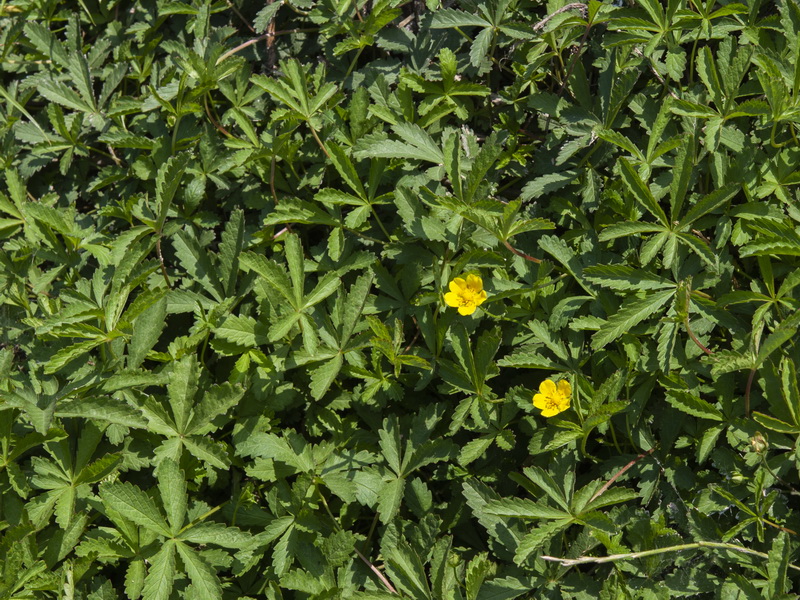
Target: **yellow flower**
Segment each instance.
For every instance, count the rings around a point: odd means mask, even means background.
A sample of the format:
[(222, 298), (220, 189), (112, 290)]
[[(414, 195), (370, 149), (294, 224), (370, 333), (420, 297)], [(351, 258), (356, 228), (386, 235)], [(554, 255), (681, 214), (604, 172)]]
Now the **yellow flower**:
[(556, 415), (566, 410), (570, 407), (571, 386), (567, 380), (558, 381), (558, 385), (549, 378), (540, 384), (539, 393), (535, 394), (533, 398), (533, 406), (542, 410), (542, 416), (549, 417)]
[(480, 304), (486, 300), (487, 295), (483, 288), (482, 279), (478, 276), (473, 274), (469, 274), (466, 279), (457, 277), (449, 283), (450, 292), (446, 293), (444, 297), (445, 303), (449, 306), (458, 308), (458, 313), (465, 316), (472, 314)]

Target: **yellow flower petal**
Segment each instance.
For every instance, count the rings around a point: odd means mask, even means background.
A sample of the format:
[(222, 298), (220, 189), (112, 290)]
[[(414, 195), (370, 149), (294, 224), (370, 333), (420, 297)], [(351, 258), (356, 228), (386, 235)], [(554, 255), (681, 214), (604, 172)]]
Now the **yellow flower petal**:
[(480, 292), (483, 288), (482, 280), (479, 276), (472, 274), (468, 274), (466, 282), (467, 286), (474, 290), (476, 292)]
[(550, 397), (554, 396), (557, 392), (556, 384), (552, 380), (546, 379), (540, 384), (539, 391), (544, 395)]
[(485, 291), (482, 290), (476, 295), (475, 300), (476, 305), (480, 305), (481, 304), (487, 299), (487, 295)]
[(455, 307), (460, 306), (460, 297), (458, 293), (452, 291), (445, 294), (444, 297), (445, 302), (448, 306)]
[(558, 392), (564, 396), (568, 399), (571, 395), (571, 386), (568, 380), (565, 379), (558, 382)]
[(470, 315), (475, 312), (476, 308), (475, 304), (470, 304), (465, 306), (461, 306), (457, 309), (460, 315), (464, 316)]
[(449, 283), (449, 287), (450, 291), (457, 294), (462, 293), (465, 287), (466, 287), (466, 283), (464, 279), (460, 278), (456, 278)]
[(561, 411), (557, 409), (544, 409), (541, 413), (543, 417), (551, 417), (556, 415), (560, 413)]
[(533, 398), (533, 403), (534, 407), (541, 410), (545, 410), (547, 405), (547, 397), (542, 394), (536, 394)]

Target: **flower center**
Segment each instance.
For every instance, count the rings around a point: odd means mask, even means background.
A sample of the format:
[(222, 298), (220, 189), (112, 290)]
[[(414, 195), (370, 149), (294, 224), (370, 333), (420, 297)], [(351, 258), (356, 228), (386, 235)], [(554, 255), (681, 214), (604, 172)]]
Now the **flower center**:
[(460, 305), (465, 306), (475, 304), (475, 297), (476, 295), (473, 289), (467, 288), (462, 291), (460, 297)]

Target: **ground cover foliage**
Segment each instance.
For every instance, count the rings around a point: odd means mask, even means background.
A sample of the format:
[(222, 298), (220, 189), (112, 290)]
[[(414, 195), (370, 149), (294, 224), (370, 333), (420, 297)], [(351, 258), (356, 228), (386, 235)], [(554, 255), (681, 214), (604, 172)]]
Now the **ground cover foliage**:
[[(170, 599), (306, 598), (498, 600), (512, 598), (794, 598), (798, 583), (800, 393), (798, 389), (799, 232), (800, 8), (794, 0), (626, 2), (349, 0), (217, 1), (17, 0), (0, 4), (2, 57), (0, 225), (0, 598)], [(463, 315), (444, 300), (472, 293)], [(542, 387), (548, 418), (531, 400)]]

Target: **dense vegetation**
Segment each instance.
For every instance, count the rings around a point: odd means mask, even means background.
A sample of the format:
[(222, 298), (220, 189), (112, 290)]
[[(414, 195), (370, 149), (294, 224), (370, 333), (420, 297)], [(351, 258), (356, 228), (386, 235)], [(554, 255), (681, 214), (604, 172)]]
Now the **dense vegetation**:
[(673, 598), (794, 598), (800, 582), (800, 397), (797, 373), (800, 356), (800, 5), (796, 2), (686, 0), (567, 3), (562, 0), (275, 0), (4, 0), (0, 6), (0, 163), (0, 599), (382, 599), (447, 600)]

